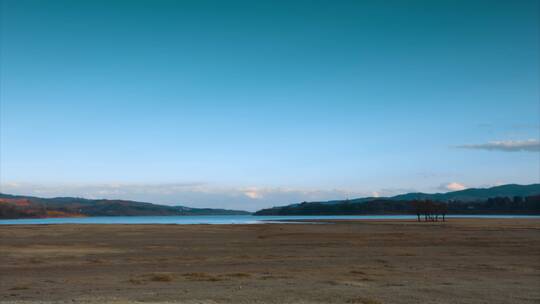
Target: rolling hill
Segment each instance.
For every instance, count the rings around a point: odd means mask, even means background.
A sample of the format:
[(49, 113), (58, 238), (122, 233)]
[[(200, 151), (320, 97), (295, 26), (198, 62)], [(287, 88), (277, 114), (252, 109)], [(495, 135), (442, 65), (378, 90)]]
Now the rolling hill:
[(437, 201), (462, 201), (466, 202), (481, 201), (496, 197), (513, 197), (517, 196), (524, 197), (540, 194), (540, 184), (523, 185), (513, 184), (508, 184), (487, 188), (472, 188), (463, 190), (444, 193), (427, 194), (425, 193), (409, 193), (396, 196), (389, 198), (393, 200), (417, 200), (421, 199), (423, 200), (427, 199)]
[(337, 200), (318, 202), (306, 202), (258, 210), (254, 215), (328, 215), (351, 214), (400, 214), (413, 212), (414, 202), (427, 200), (447, 203), (449, 212), (459, 214), (495, 213), (500, 214), (540, 214), (540, 184), (523, 185), (509, 184), (488, 188), (474, 188), (451, 192), (430, 194), (424, 193), (410, 193), (389, 197), (371, 197), (346, 200)]
[(0, 218), (23, 218), (56, 217), (99, 216), (153, 216), (160, 215), (164, 216), (173, 215), (244, 215), (250, 212), (235, 210), (203, 208), (193, 208), (182, 206), (170, 206), (154, 204), (150, 203), (125, 200), (88, 199), (73, 197), (42, 198), (30, 196), (24, 196), (4, 194), (0, 193)]

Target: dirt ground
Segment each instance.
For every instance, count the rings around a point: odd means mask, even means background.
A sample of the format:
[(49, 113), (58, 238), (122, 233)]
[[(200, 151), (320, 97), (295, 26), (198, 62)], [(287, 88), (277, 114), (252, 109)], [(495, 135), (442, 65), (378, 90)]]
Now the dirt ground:
[(322, 224), (204, 225), (46, 225), (0, 226), (0, 303), (357, 303), (366, 304), (391, 303), (540, 303), (540, 221), (533, 219), (486, 219), (476, 220), (452, 219), (445, 223), (418, 223), (410, 221), (347, 221)]

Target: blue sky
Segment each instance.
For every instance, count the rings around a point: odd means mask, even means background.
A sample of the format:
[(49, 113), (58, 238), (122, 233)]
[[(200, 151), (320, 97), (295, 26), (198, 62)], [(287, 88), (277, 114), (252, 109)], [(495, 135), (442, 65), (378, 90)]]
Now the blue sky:
[(1, 0), (0, 95), (0, 188), (2, 192), (48, 196), (67, 195), (148, 200), (159, 203), (253, 209), (305, 200), (329, 199), (369, 195), (389, 195), (413, 190), (431, 192), (508, 183), (532, 184), (540, 181), (540, 5), (538, 1), (136, 1), (51, 1)]

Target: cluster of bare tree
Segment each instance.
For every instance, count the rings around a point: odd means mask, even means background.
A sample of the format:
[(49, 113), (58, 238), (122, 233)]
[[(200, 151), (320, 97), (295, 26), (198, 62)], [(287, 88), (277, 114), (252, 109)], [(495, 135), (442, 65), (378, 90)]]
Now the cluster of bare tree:
[(448, 204), (444, 202), (436, 202), (428, 200), (423, 200), (421, 201), (416, 201), (412, 202), (419, 222), (422, 222), (421, 218), (423, 215), (425, 223), (429, 221), (434, 222), (439, 221), (440, 217), (444, 222), (447, 212), (448, 214)]

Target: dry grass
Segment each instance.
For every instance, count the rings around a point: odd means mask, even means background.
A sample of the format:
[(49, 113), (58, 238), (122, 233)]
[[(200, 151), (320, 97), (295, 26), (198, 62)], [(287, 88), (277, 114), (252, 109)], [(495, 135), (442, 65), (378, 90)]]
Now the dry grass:
[(347, 303), (358, 304), (381, 304), (383, 303), (379, 301), (374, 299), (369, 298), (365, 298), (359, 297), (361, 298), (356, 298), (348, 300)]
[[(480, 302), (495, 304), (525, 304), (540, 299), (538, 288), (540, 262), (536, 253), (540, 251), (540, 223), (539, 219), (456, 220), (444, 224), (444, 229), (431, 224), (390, 221), (337, 222), (325, 225), (300, 224), (236, 225), (65, 225), (5, 226), (0, 230), (0, 303), (66, 303), (74, 300), (86, 303), (260, 303), (294, 303), (363, 304), (454, 303), (457, 298), (473, 303)], [(256, 238), (260, 235), (269, 236), (263, 240)], [(474, 236), (481, 241), (467, 240)]]
[(22, 290), (27, 290), (31, 288), (27, 285), (18, 285), (16, 286), (15, 286), (9, 289), (9, 290), (13, 291)]
[(139, 279), (136, 279), (132, 278), (128, 280), (128, 282), (135, 285), (139, 285), (143, 284), (143, 281)]
[(173, 275), (169, 273), (153, 273), (148, 276), (149, 277), (149, 281), (158, 282), (172, 282), (174, 279), (174, 275)]
[(258, 279), (265, 280), (269, 280), (278, 279), (276, 280), (283, 279), (292, 279), (295, 277), (288, 275), (266, 275), (261, 277)]
[(228, 274), (222, 275), (227, 277), (242, 278), (250, 278), (251, 276), (251, 274), (247, 273), (232, 273)]
[(194, 273), (189, 273), (183, 274), (184, 277), (189, 280), (194, 281), (219, 281), (224, 280), (220, 278), (209, 274), (208, 273), (198, 272), (192, 272)]
[(91, 259), (87, 259), (87, 261), (88, 263), (101, 264), (105, 262), (103, 259), (97, 258), (89, 258)]
[(28, 261), (29, 264), (39, 264), (44, 263), (44, 261), (40, 259), (36, 258), (30, 258)]
[(358, 270), (353, 270), (349, 272), (352, 274), (362, 275), (366, 275), (366, 273), (362, 271)]

